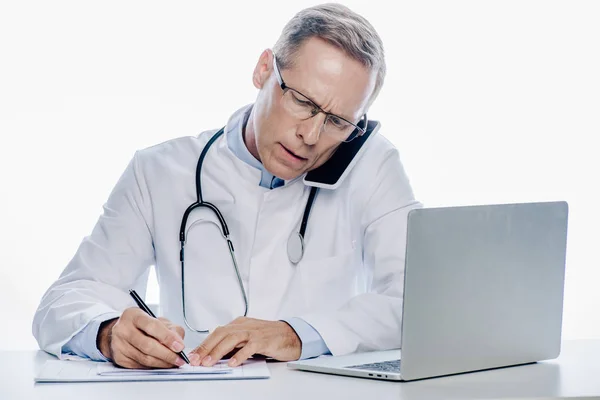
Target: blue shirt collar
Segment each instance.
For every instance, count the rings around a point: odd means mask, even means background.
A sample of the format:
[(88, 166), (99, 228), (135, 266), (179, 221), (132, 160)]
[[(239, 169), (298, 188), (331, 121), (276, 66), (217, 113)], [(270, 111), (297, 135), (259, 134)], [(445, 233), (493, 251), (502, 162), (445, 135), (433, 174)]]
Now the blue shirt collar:
[(274, 176), (270, 172), (266, 170), (262, 163), (253, 156), (249, 151), (244, 141), (244, 128), (248, 121), (252, 109), (252, 105), (249, 105), (239, 116), (236, 121), (232, 121), (233, 123), (232, 129), (227, 131), (227, 140), (228, 146), (234, 155), (247, 164), (261, 171), (261, 179), (259, 183), (260, 186), (268, 189), (272, 189), (284, 185), (284, 180)]

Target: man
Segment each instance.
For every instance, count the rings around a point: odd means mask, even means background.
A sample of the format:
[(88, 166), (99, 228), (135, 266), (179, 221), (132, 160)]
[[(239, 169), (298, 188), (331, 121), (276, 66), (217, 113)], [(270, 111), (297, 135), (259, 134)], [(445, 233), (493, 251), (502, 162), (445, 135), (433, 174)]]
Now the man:
[[(178, 138), (137, 152), (113, 190), (91, 235), (85, 238), (64, 272), (45, 294), (33, 321), (33, 332), (41, 348), (60, 357), (69, 353), (97, 360), (108, 360), (127, 368), (164, 368), (183, 365), (184, 361), (176, 354), (186, 346), (198, 346), (188, 355), (192, 365), (212, 365), (224, 357), (231, 357), (230, 365), (237, 366), (256, 353), (284, 361), (327, 354), (340, 355), (352, 352), (400, 347), (406, 217), (410, 210), (418, 207), (395, 148), (378, 133), (369, 139), (360, 158), (335, 190), (321, 189), (313, 202), (304, 238), (304, 255), (298, 263), (290, 261), (287, 250), (288, 238), (298, 230), (311, 189), (302, 181), (307, 172), (323, 165), (351, 135), (364, 133), (356, 128), (381, 90), (385, 74), (383, 46), (375, 30), (365, 19), (339, 4), (326, 4), (301, 11), (287, 24), (273, 50), (262, 52), (251, 79), (258, 90), (256, 102), (233, 113), (222, 134), (206, 152), (200, 175), (202, 198), (219, 208), (228, 227), (237, 262), (232, 266), (233, 257), (222, 235), (221, 221), (207, 208), (192, 211), (185, 225), (185, 280), (180, 262), (180, 226), (185, 210), (197, 200), (195, 171), (201, 153), (217, 130), (205, 131), (197, 137)], [(160, 308), (165, 318), (153, 319), (137, 307), (127, 291), (137, 285), (151, 265), (155, 265), (160, 286)]]

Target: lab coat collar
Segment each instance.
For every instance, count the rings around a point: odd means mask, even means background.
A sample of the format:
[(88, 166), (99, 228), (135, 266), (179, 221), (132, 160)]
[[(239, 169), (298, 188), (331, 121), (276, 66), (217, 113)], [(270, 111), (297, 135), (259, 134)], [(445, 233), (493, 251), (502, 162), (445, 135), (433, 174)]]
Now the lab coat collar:
[(252, 108), (252, 106), (245, 108), (235, 127), (229, 131), (226, 139), (230, 149), (236, 156), (247, 164), (261, 171), (261, 178), (259, 182), (260, 186), (271, 189), (271, 188), (280, 186), (284, 181), (276, 177), (268, 171), (262, 163), (251, 154), (246, 145), (244, 138), (244, 130), (248, 121)]

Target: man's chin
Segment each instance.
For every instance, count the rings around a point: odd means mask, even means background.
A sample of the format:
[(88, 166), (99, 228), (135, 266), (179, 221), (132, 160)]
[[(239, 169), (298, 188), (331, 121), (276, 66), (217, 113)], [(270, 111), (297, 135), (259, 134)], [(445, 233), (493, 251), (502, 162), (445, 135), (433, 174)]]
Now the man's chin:
[(284, 181), (289, 181), (293, 180), (297, 178), (303, 174), (303, 172), (296, 172), (292, 173), (281, 173), (278, 175), (274, 175), (281, 179), (286, 180)]
[(290, 181), (300, 176), (305, 172), (304, 170), (298, 171), (291, 168), (282, 163), (277, 163), (273, 168), (265, 167), (270, 173), (277, 177), (286, 181)]

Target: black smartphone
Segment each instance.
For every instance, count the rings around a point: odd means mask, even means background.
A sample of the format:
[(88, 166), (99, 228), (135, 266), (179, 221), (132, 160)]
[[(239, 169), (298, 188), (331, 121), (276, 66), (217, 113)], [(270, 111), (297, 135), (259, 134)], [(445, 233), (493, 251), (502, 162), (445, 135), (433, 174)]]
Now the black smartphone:
[(342, 143), (328, 161), (319, 167), (310, 171), (305, 175), (304, 180), (305, 185), (328, 189), (335, 189), (341, 184), (345, 177), (352, 169), (365, 148), (365, 144), (372, 136), (376, 134), (380, 127), (380, 122), (368, 120), (367, 125), (367, 129), (365, 133), (349, 142)]

